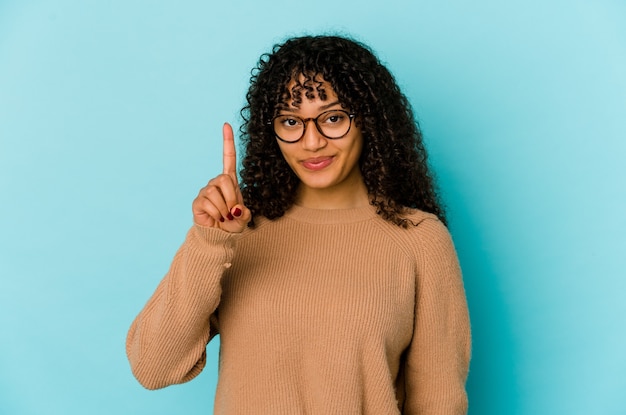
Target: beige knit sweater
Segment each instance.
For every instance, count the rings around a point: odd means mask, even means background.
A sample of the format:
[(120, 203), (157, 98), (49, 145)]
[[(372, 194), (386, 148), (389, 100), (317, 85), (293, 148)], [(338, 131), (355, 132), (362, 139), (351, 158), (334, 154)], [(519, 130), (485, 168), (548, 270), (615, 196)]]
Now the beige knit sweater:
[(342, 210), (315, 210), (294, 206), (281, 218), (273, 221), (258, 219), (256, 228), (236, 234), (194, 226), (174, 258), (171, 268), (130, 328), (126, 346), (133, 373), (146, 388), (154, 389), (191, 380), (205, 367), (206, 343), (219, 332), (221, 345), (215, 414), (428, 414), (466, 414), (467, 406), (465, 387), (470, 354), (470, 338), (468, 312), (457, 257), (447, 229), (432, 215), (416, 211), (409, 216), (418, 226), (406, 230), (389, 223), (376, 214), (373, 207)]

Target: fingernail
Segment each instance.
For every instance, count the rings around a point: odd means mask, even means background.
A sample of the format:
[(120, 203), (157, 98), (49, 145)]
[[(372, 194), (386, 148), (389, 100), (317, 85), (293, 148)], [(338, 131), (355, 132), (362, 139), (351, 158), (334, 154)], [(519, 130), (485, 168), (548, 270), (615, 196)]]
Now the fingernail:
[(242, 213), (241, 209), (237, 208), (235, 208), (233, 212), (233, 215), (236, 217), (240, 217)]
[(228, 220), (231, 220), (231, 222), (234, 218), (232, 214), (231, 216), (230, 212), (227, 216)]
[(222, 217), (220, 217), (220, 222), (224, 222), (226, 220)]

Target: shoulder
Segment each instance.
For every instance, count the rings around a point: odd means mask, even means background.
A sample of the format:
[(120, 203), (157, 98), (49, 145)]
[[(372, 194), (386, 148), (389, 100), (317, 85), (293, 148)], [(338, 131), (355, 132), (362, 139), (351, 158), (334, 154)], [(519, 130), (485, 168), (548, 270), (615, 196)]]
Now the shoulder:
[(434, 215), (422, 212), (413, 214), (413, 219), (418, 221), (414, 229), (409, 229), (407, 243), (416, 259), (417, 268), (421, 283), (444, 290), (457, 289), (462, 289), (462, 274), (458, 257), (452, 237), (447, 227)]
[(406, 208), (406, 210), (402, 216), (408, 220), (415, 226), (412, 227), (417, 227), (423, 222), (428, 220), (438, 222), (443, 226), (441, 222), (435, 214), (429, 213), (418, 209), (410, 208)]
[(408, 237), (413, 238), (417, 238), (424, 241), (435, 242), (450, 243), (452, 242), (450, 232), (444, 223), (434, 214), (415, 209), (410, 209), (405, 216), (411, 223), (408, 229)]
[(403, 216), (410, 222), (408, 228), (402, 228), (381, 218), (378, 222), (381, 228), (398, 247), (403, 252), (422, 265), (442, 260), (456, 262), (457, 258), (455, 247), (450, 233), (448, 229), (439, 219), (436, 215), (416, 209), (408, 209)]
[(386, 228), (387, 232), (394, 236), (394, 238), (399, 238), (402, 240), (429, 240), (450, 239), (450, 234), (447, 228), (436, 215), (417, 209), (407, 209), (402, 217), (408, 221), (408, 227), (404, 228), (387, 221), (379, 217), (379, 222), (381, 227)]

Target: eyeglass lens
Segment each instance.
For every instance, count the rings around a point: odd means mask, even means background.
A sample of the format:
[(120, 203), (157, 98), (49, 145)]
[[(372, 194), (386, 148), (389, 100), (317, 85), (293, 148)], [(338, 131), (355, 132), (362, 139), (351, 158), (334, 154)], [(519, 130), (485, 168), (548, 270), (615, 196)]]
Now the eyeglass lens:
[(294, 115), (285, 114), (276, 116), (273, 121), (273, 126), (275, 134), (283, 141), (292, 142), (300, 140), (304, 134), (308, 121), (314, 121), (319, 132), (326, 137), (332, 139), (340, 138), (347, 134), (351, 125), (351, 117), (346, 111), (340, 110), (330, 110), (320, 114), (315, 118), (303, 119)]

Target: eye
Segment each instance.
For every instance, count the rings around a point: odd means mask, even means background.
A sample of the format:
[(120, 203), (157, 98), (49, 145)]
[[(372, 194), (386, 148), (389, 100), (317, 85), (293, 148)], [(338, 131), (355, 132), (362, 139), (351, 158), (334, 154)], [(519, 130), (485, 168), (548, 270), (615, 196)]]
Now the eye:
[(284, 116), (278, 116), (275, 120), (275, 125), (285, 128), (291, 129), (292, 128), (297, 128), (302, 125), (302, 121), (299, 118), (287, 115), (282, 115)]
[(329, 111), (329, 112), (322, 114), (320, 121), (325, 124), (339, 124), (344, 123), (347, 117), (345, 113), (341, 111)]

